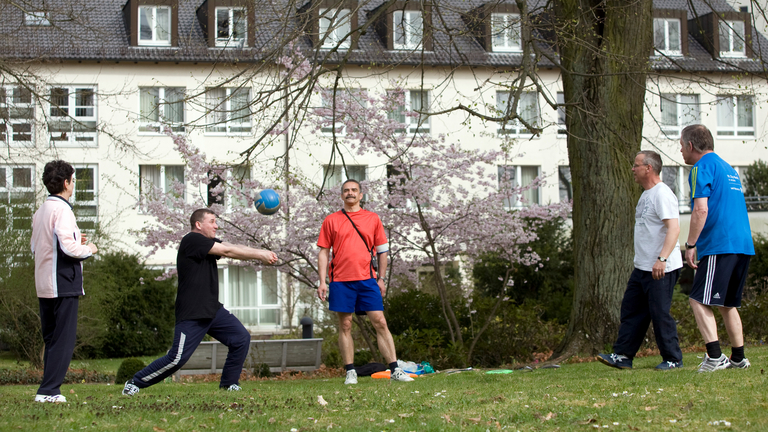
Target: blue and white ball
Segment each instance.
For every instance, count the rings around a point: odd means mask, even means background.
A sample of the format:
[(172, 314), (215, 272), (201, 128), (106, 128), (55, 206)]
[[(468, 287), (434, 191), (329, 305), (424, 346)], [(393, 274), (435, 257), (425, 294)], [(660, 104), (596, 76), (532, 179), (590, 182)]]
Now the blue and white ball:
[(280, 198), (277, 192), (272, 189), (264, 189), (256, 194), (255, 201), (254, 203), (259, 213), (266, 215), (271, 215), (277, 212), (281, 206)]

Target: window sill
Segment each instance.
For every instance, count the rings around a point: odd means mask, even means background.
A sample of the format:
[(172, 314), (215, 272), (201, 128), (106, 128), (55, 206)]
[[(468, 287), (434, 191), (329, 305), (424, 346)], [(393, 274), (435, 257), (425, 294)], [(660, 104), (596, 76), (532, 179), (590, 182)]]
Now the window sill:
[(516, 48), (518, 49), (508, 49), (492, 47), (492, 51), (489, 53), (494, 54), (521, 54), (523, 53), (522, 49)]
[(723, 135), (719, 132), (717, 132), (716, 137), (717, 135), (717, 139), (734, 140), (755, 140), (756, 138), (754, 134), (754, 133), (750, 135)]
[(166, 43), (155, 43), (139, 42), (138, 45), (137, 45), (133, 47), (144, 48), (161, 48), (165, 47), (169, 48), (173, 46), (171, 44), (170, 42)]

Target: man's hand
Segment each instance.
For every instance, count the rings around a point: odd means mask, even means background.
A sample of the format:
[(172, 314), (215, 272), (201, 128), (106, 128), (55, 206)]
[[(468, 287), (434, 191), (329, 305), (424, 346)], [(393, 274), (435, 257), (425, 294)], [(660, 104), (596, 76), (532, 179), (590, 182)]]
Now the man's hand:
[(384, 279), (380, 279), (376, 281), (380, 289), (380, 291), (382, 298), (384, 298), (386, 294), (386, 290), (387, 290), (385, 281)]
[(86, 235), (82, 234), (81, 237), (81, 245), (86, 245), (87, 243), (87, 239)]
[(268, 264), (272, 264), (276, 263), (278, 259), (277, 255), (273, 252), (271, 251), (263, 250), (261, 255), (263, 256), (259, 257), (259, 258), (263, 263)]
[(92, 254), (96, 254), (98, 251), (97, 247), (92, 243), (91, 243), (87, 245), (90, 249)]
[(326, 301), (328, 290), (326, 283), (322, 282), (321, 281), (320, 285), (317, 290), (317, 294), (318, 298), (322, 301)]
[(688, 248), (685, 252), (685, 258), (686, 262), (689, 266), (690, 267), (694, 269), (697, 269), (698, 267), (695, 262), (695, 261), (697, 257), (696, 250), (695, 248)]
[(666, 263), (661, 261), (657, 260), (654, 264), (652, 268), (652, 276), (654, 280), (659, 280), (663, 278), (665, 273)]

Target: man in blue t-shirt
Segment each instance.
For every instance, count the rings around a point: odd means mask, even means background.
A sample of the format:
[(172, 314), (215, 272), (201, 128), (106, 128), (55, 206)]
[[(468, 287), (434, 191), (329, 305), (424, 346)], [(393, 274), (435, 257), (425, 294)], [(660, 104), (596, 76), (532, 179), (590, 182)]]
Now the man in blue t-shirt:
[[(690, 125), (682, 131), (680, 142), (684, 162), (693, 166), (689, 176), (692, 204), (692, 211), (685, 255), (687, 264), (696, 271), (689, 300), (699, 329), (705, 341), (707, 353), (697, 372), (709, 372), (729, 368), (747, 369), (751, 364), (744, 356), (742, 324), (737, 308), (741, 307), (741, 297), (747, 274), (750, 258), (754, 253), (752, 238), (741, 182), (737, 172), (714, 152), (714, 142), (710, 131), (704, 125)], [(721, 352), (717, 331), (717, 325), (711, 306), (717, 306), (723, 318), (732, 348), (730, 359)], [(698, 266), (696, 260), (698, 254)]]

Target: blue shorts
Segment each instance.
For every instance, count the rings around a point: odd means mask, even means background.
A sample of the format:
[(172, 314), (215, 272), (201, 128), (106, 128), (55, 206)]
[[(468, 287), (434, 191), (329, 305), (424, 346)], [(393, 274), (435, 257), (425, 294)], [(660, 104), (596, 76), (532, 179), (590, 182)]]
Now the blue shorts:
[(742, 293), (747, 276), (751, 256), (740, 254), (720, 254), (702, 257), (698, 264), (698, 268), (695, 274), (692, 289), (689, 297), (701, 304), (712, 306), (734, 307), (739, 308), (741, 304)]
[(329, 285), (329, 309), (332, 311), (346, 313), (376, 311), (383, 311), (383, 301), (379, 287), (375, 279), (371, 279), (360, 281), (353, 281), (331, 282)]

